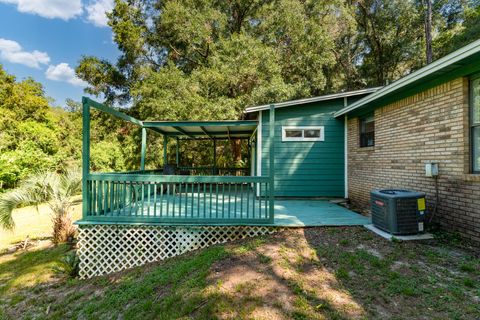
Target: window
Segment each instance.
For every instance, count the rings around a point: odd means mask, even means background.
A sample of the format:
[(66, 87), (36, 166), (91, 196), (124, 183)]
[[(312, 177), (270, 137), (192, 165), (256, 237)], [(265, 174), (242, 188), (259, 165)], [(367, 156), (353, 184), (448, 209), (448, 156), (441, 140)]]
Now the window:
[(371, 115), (370, 116), (363, 118), (360, 119), (360, 147), (367, 147), (374, 146), (375, 144), (375, 130), (374, 117), (375, 116)]
[(284, 126), (282, 129), (282, 141), (324, 141), (324, 126)]
[(471, 141), (472, 155), (471, 153), (472, 163), (472, 173), (480, 173), (480, 74), (476, 78), (472, 78), (470, 84), (470, 90), (471, 94), (470, 99), (470, 106), (471, 110), (470, 115)]

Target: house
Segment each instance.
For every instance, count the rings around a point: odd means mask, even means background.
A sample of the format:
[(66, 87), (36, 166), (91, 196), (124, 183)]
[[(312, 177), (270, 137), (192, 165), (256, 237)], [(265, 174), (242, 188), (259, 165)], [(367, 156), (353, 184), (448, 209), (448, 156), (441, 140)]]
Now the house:
[[(108, 273), (177, 255), (195, 249), (240, 238), (273, 232), (279, 227), (333, 225), (360, 225), (368, 223), (370, 219), (322, 199), (347, 198), (359, 208), (368, 208), (370, 190), (388, 188), (410, 189), (426, 192), (428, 210), (445, 229), (453, 230), (480, 245), (480, 39), (385, 87), (361, 90), (247, 108), (247, 120), (215, 121), (141, 121), (87, 98), (83, 98), (83, 198), (83, 214), (79, 226), (80, 275), (84, 278)], [(90, 172), (90, 111), (91, 107), (138, 126), (141, 130), (141, 160), (137, 171), (104, 173)], [(231, 139), (243, 140), (251, 156), (245, 167), (219, 167), (216, 162), (217, 141)], [(179, 162), (179, 145), (192, 140), (210, 140), (214, 159), (211, 167), (190, 167)], [(163, 168), (146, 169), (147, 132), (163, 135)], [(436, 177), (426, 176), (426, 164), (438, 164), (440, 174)], [(176, 144), (175, 158), (167, 153), (167, 144)]]
[[(348, 136), (345, 156), (347, 160), (347, 197), (358, 207), (369, 207), (369, 192), (374, 189), (389, 188), (411, 189), (427, 193), (427, 206), (431, 214), (436, 210), (434, 219), (440, 223), (445, 230), (455, 231), (480, 245), (480, 39), (398, 80), (363, 98), (335, 113), (336, 119), (344, 119)], [(438, 179), (426, 176), (425, 166), (430, 163), (437, 163), (439, 171)]]
[[(83, 98), (82, 219), (76, 222), (79, 228), (80, 276), (84, 278), (113, 272), (169, 257), (217, 243), (273, 232), (280, 227), (334, 225), (360, 225), (368, 223), (369, 219), (328, 201), (312, 199), (322, 197), (344, 197), (344, 124), (333, 117), (335, 112), (376, 89), (364, 90), (283, 103), (279, 106), (261, 106), (256, 109), (259, 119), (220, 121), (141, 121), (88, 98)], [(141, 157), (138, 170), (126, 172), (90, 172), (90, 111), (91, 107), (138, 126), (141, 134)], [(245, 167), (219, 167), (216, 161), (218, 140), (242, 140), (252, 157)], [(193, 140), (207, 140), (212, 144), (213, 164), (208, 167), (193, 167), (180, 162), (179, 146)], [(163, 168), (146, 169), (147, 133), (163, 136)], [(176, 147), (175, 157), (168, 153), (167, 145), (174, 143)], [(304, 200), (282, 200), (283, 197), (304, 198)], [(317, 156), (323, 154), (323, 160), (318, 162)]]

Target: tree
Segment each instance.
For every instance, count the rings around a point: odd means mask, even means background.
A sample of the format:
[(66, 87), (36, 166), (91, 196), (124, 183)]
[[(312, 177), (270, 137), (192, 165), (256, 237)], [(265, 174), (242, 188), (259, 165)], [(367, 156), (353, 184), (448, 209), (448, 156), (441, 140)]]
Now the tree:
[[(79, 76), (90, 84), (87, 91), (94, 94), (104, 94), (108, 102), (116, 101), (125, 102), (126, 97), (133, 98), (133, 112), (144, 118), (152, 117), (164, 105), (172, 103), (171, 95), (161, 98), (158, 91), (169, 90), (169, 83), (183, 78), (183, 91), (177, 93), (175, 99), (192, 101), (191, 94), (195, 99), (211, 101), (199, 115), (223, 118), (231, 117), (231, 107), (237, 118), (246, 106), (256, 104), (321, 94), (327, 87), (326, 69), (335, 65), (334, 42), (331, 30), (338, 29), (342, 22), (337, 15), (344, 10), (343, 1), (335, 0), (310, 1), (288, 0), (267, 1), (253, 0), (216, 2), (208, 1), (141, 1), (137, 0), (123, 1), (117, 0), (108, 20), (122, 54), (115, 64), (92, 57), (84, 57), (76, 69)], [(167, 120), (185, 119), (186, 115), (170, 108), (161, 111)], [(152, 90), (151, 84), (159, 76), (168, 81), (155, 83), (158, 89)], [(151, 102), (140, 105), (144, 100), (155, 100), (158, 105), (152, 109)], [(218, 109), (207, 111), (216, 104)], [(147, 109), (143, 107), (147, 104), (151, 106)]]
[(451, 52), (476, 40), (480, 39), (480, 1), (454, 0), (456, 1), (450, 0), (438, 7), (438, 14), (441, 18), (438, 28), (440, 32), (433, 42), (434, 58), (437, 59)]
[(75, 229), (72, 224), (71, 209), (73, 202), (72, 197), (80, 192), (81, 188), (81, 175), (79, 170), (70, 170), (61, 174), (50, 172), (37, 174), (25, 180), (19, 188), (12, 190), (0, 195), (0, 225), (5, 229), (14, 229), (14, 221), (12, 215), (14, 209), (21, 205), (38, 205), (46, 201), (53, 214), (52, 216), (53, 226), (53, 242), (56, 244), (68, 241), (75, 233)]
[(66, 167), (78, 165), (80, 154), (79, 146), (81, 141), (79, 127), (73, 124), (69, 113), (59, 108), (51, 108), (50, 99), (46, 97), (42, 85), (29, 78), (19, 81), (13, 76), (4, 71), (0, 64), (0, 191), (15, 187), (19, 181), (37, 171), (61, 170)]
[(407, 74), (421, 64), (420, 53), (422, 47), (420, 42), (423, 32), (423, 23), (413, 1), (407, 0), (360, 0), (357, 4), (356, 20), (358, 24), (359, 41), (364, 43), (364, 50), (362, 56), (362, 62), (359, 68), (362, 75), (367, 81), (367, 85), (372, 86), (384, 85)]
[(432, 0), (425, 0), (426, 4), (425, 17), (425, 40), (426, 46), (425, 44), (426, 63), (429, 64), (431, 63), (433, 58), (432, 47)]

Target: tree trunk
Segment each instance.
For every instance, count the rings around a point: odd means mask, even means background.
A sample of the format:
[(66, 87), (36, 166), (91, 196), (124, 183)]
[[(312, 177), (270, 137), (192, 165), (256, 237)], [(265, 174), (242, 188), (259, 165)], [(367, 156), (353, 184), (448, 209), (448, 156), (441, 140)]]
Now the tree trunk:
[(53, 218), (53, 240), (52, 240), (55, 245), (62, 243), (69, 242), (73, 240), (76, 234), (76, 229), (72, 222), (72, 219), (69, 213), (65, 213), (61, 214), (56, 214)]
[(432, 62), (432, 37), (431, 33), (432, 23), (432, 1), (430, 0), (425, 0), (426, 4), (425, 21), (425, 33), (426, 49), (425, 47), (426, 53), (426, 63), (429, 64)]

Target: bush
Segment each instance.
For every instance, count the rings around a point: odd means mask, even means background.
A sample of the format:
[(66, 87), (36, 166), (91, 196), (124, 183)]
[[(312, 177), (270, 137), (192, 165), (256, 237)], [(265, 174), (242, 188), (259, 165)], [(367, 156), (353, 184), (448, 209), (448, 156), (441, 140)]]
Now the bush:
[(54, 272), (58, 273), (59, 274), (63, 274), (69, 277), (74, 278), (78, 276), (79, 270), (79, 265), (80, 261), (78, 255), (77, 257), (76, 251), (71, 251), (62, 256), (61, 258), (58, 262), (58, 266), (53, 267)]

